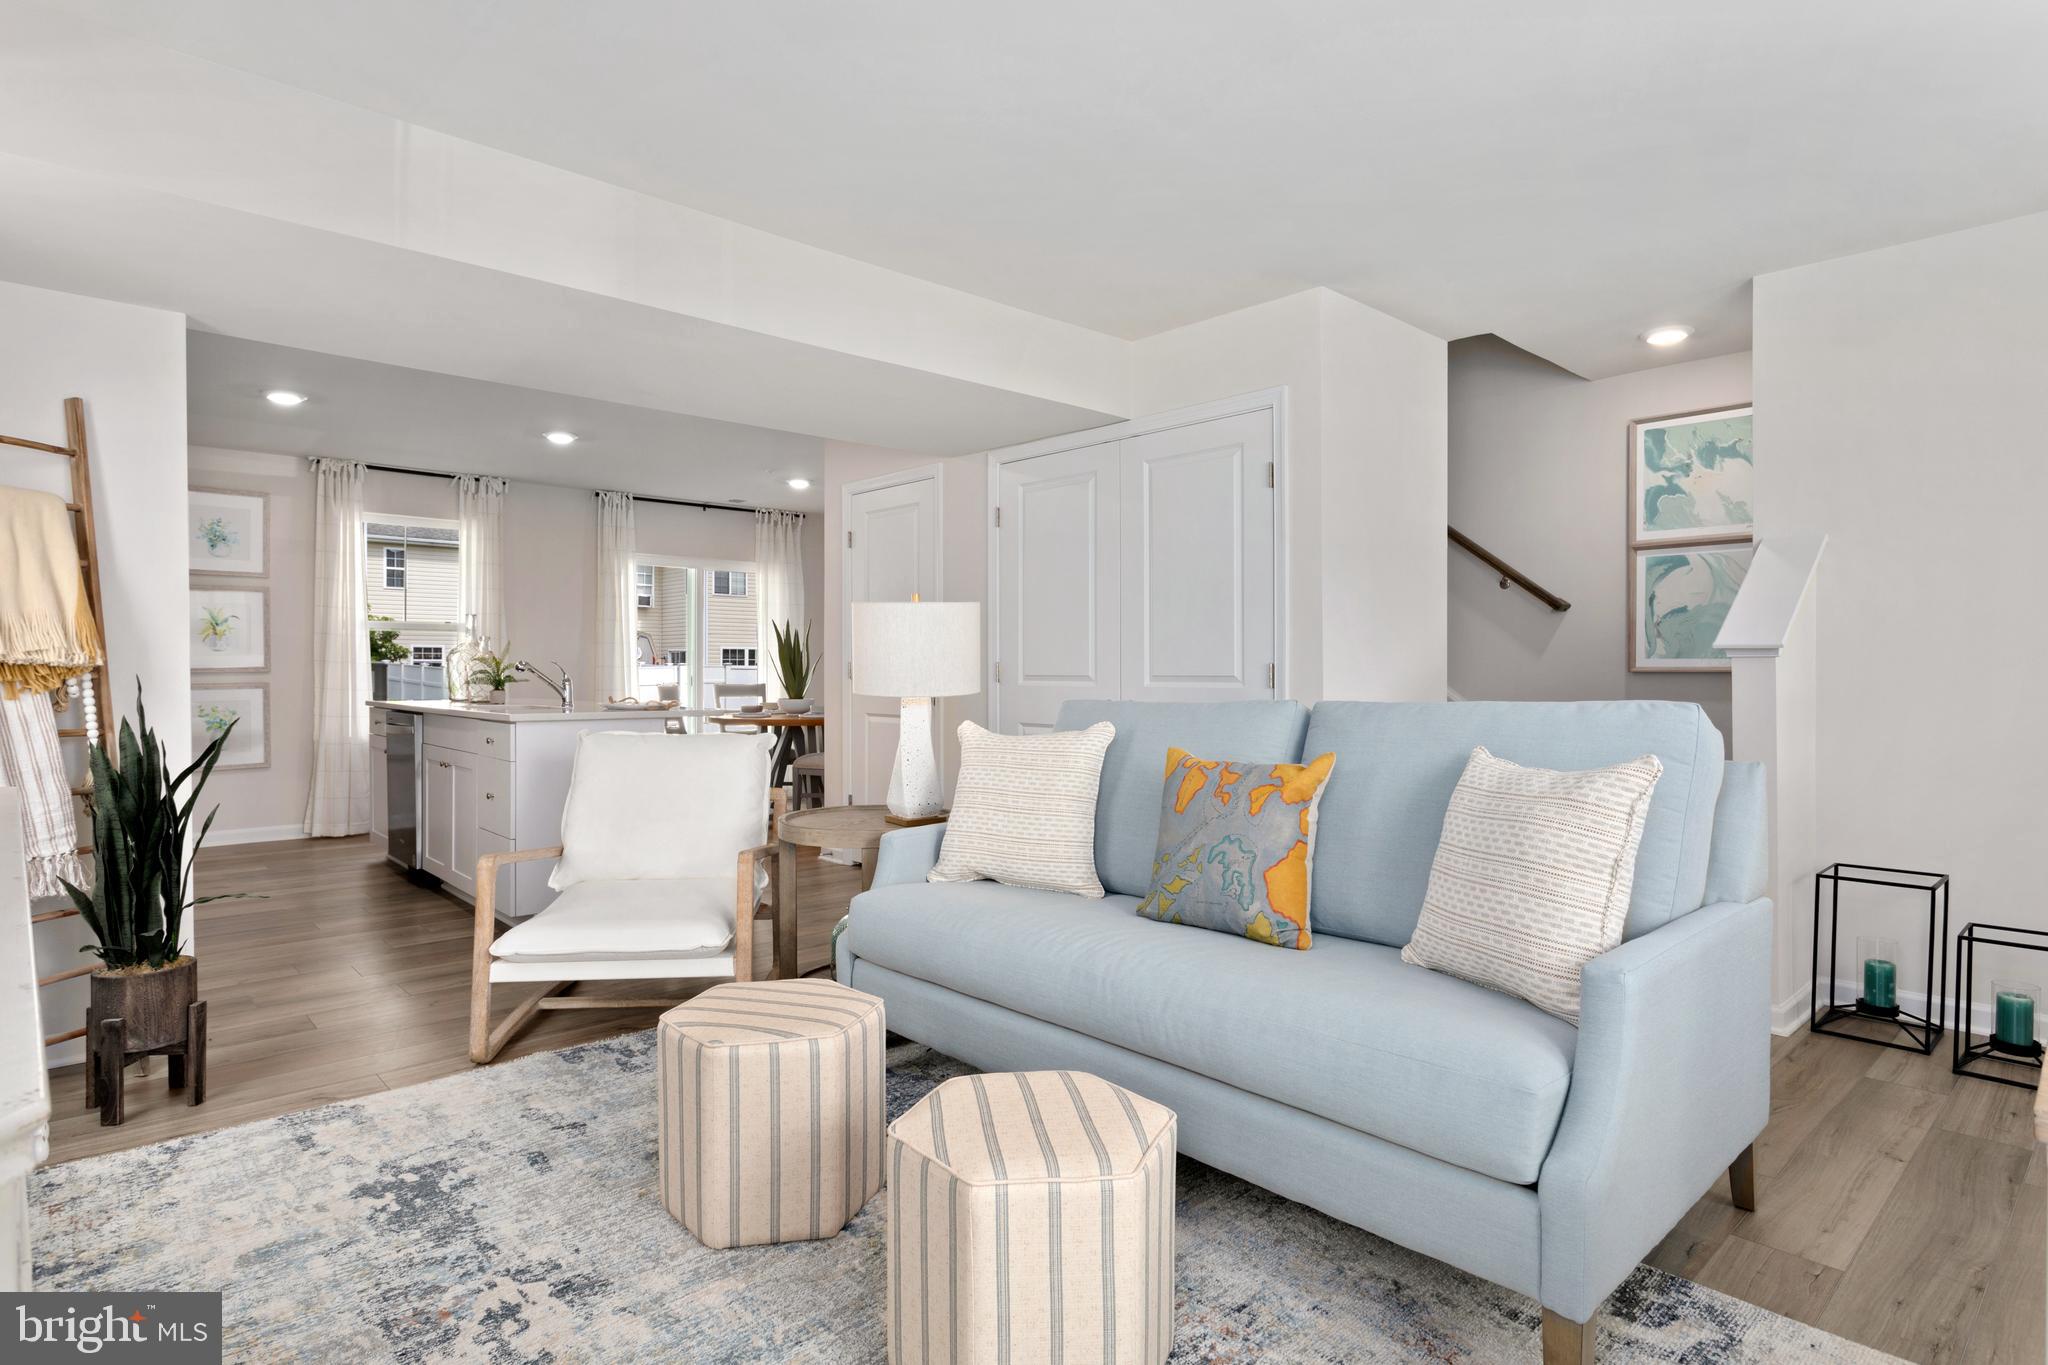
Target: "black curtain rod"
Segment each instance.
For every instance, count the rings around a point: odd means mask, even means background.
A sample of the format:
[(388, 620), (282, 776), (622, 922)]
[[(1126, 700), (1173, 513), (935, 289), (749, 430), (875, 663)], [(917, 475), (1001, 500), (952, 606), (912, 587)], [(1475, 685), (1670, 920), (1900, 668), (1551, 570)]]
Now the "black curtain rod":
[[(777, 508), (763, 508), (745, 504), (723, 503), (718, 504), (648, 495), (628, 494), (635, 502), (642, 502), (696, 508), (703, 510), (737, 512), (749, 514), (759, 511), (780, 512), (801, 517), (806, 514)], [(449, 472), (400, 467), (367, 462), (364, 467), (370, 471), (443, 479), (452, 479), (460, 476)], [(593, 490), (592, 496), (598, 496), (602, 490)]]

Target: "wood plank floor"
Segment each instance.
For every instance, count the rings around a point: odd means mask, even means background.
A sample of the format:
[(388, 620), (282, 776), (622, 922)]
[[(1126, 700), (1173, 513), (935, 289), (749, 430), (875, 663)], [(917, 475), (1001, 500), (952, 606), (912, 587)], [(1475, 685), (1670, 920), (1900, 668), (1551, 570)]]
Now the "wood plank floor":
[[(2031, 1093), (1949, 1075), (1946, 1046), (1926, 1058), (1803, 1033), (1774, 1042), (1772, 1119), (1757, 1148), (1758, 1213), (1735, 1211), (1720, 1181), (1646, 1259), (1664, 1269), (1907, 1359), (1939, 1365), (2037, 1365), (2044, 1357), (2044, 1283), (2048, 1283), (2048, 1170), (2031, 1134)], [(200, 893), (253, 892), (266, 899), (217, 902), (199, 910), (202, 987), (210, 1011), (209, 1101), (196, 1109), (167, 1093), (160, 1059), (147, 1076), (130, 1072), (125, 1125), (103, 1129), (84, 1108), (82, 1072), (74, 1067), (54, 1074), (53, 1160), (68, 1160), (258, 1119), (466, 1070), (470, 907), (402, 880), (360, 840), (325, 840), (211, 849), (200, 856)], [(806, 971), (829, 960), (829, 932), (857, 887), (858, 872), (805, 854), (800, 863), (800, 964)], [(546, 1012), (504, 1052), (507, 1058), (650, 1026), (657, 1010)], [(771, 948), (766, 921), (757, 935), (757, 971), (767, 973)], [(607, 989), (639, 994), (633, 982)]]

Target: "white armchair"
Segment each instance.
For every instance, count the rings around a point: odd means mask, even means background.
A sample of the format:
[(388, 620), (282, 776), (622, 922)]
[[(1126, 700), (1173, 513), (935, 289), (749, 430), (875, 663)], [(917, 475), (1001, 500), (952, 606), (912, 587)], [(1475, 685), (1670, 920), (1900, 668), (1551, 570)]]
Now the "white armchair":
[[(483, 855), (478, 861), (472, 977), (470, 1058), (487, 1063), (540, 1009), (666, 1007), (677, 1000), (565, 994), (577, 981), (752, 978), (754, 917), (773, 894), (772, 818), (779, 810), (771, 810), (766, 736), (585, 733), (578, 743), (558, 846)], [(498, 872), (505, 864), (551, 857), (559, 859), (548, 880), (559, 896), (539, 913), (497, 936), (494, 904)], [(493, 1028), (491, 1021), (493, 987), (524, 983), (537, 988)]]

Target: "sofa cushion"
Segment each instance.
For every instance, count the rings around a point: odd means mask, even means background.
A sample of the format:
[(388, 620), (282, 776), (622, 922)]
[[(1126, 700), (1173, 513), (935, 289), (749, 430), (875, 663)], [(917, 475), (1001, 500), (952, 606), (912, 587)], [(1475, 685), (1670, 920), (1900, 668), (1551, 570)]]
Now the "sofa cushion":
[(926, 875), (931, 882), (958, 882), (985, 878), (1006, 884), (1099, 898), (1105, 893), (1095, 867), (1094, 838), (1100, 769), (1115, 730), (1106, 723), (1078, 731), (1003, 736), (966, 720), (957, 729), (961, 758), (950, 817), (936, 863)]
[(1159, 815), (1165, 760), (1169, 747), (1260, 763), (1299, 762), (1309, 712), (1293, 700), (1196, 703), (1093, 701), (1081, 700), (1063, 703), (1054, 728), (1067, 732), (1108, 720), (1117, 732), (1104, 761), (1096, 815), (1095, 858), (1100, 879), (1111, 894), (1137, 897), (1148, 890), (1159, 829)]
[(1336, 751), (1338, 762), (1321, 800), (1313, 892), (1319, 949), (1331, 934), (1399, 947), (1413, 936), (1452, 793), (1475, 745), (1523, 766), (1565, 770), (1596, 769), (1652, 754), (1664, 765), (1638, 847), (1625, 939), (1635, 937), (1701, 906), (1723, 765), (1722, 737), (1697, 705), (1667, 702), (1488, 703), (1319, 702), (1311, 716), (1306, 744), (1310, 752)]
[(1128, 895), (1094, 901), (979, 882), (881, 886), (854, 899), (847, 933), (852, 953), (866, 961), (1172, 1064), (1489, 1176), (1533, 1184), (1551, 1143), (1570, 1083), (1577, 1031), (1520, 1000), (1400, 962), (1396, 949), (1321, 936), (1310, 953), (1283, 953), (1249, 940), (1141, 918)]
[(728, 951), (734, 936), (734, 879), (730, 876), (673, 880), (581, 881), (566, 889), (537, 914), (512, 927), (491, 944), (492, 955), (504, 961), (617, 960), (689, 956), (714, 956)]

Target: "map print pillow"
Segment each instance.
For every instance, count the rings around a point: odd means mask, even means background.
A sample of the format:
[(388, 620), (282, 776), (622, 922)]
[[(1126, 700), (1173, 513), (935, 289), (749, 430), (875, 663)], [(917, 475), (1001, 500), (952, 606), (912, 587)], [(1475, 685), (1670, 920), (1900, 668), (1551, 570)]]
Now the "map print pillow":
[(1317, 806), (1336, 757), (1329, 752), (1305, 764), (1263, 764), (1201, 759), (1176, 747), (1168, 749), (1158, 844), (1150, 886), (1136, 912), (1147, 917), (1239, 935), (1270, 944), (1306, 950), (1311, 946), (1310, 891)]

